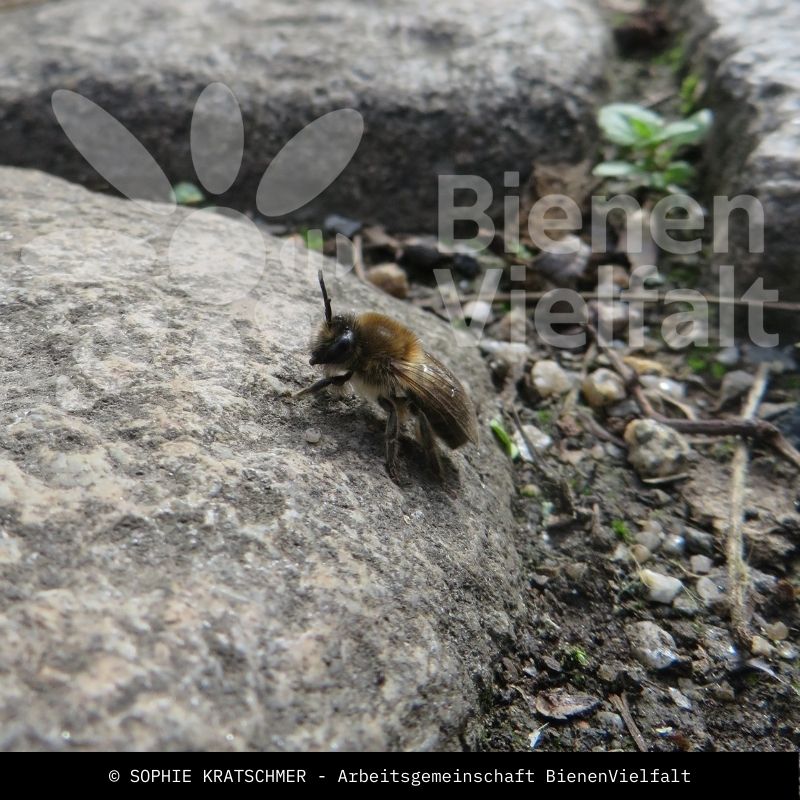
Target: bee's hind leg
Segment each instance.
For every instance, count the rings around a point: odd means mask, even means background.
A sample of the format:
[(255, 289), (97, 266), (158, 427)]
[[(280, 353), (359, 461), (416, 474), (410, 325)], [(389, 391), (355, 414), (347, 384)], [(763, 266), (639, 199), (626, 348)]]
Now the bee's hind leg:
[(385, 435), (385, 463), (387, 472), (390, 477), (395, 483), (399, 483), (396, 464), (399, 440), (400, 426), (400, 420), (397, 403), (394, 398), (383, 398), (378, 399), (380, 404), (388, 413)]
[(415, 414), (417, 423), (417, 439), (424, 451), (429, 464), (432, 470), (441, 481), (444, 477), (444, 472), (441, 458), (432, 427), (426, 415), (419, 408), (414, 408), (413, 413)]

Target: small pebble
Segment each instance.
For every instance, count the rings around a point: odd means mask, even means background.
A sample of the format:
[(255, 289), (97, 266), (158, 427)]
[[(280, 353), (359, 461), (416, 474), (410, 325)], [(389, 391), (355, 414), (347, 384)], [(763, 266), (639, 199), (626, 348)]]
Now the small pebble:
[(652, 553), (660, 548), (663, 536), (663, 531), (660, 524), (654, 520), (647, 522), (639, 532), (635, 536), (637, 542), (649, 549)]
[(642, 564), (651, 558), (652, 554), (649, 548), (642, 544), (635, 544), (630, 549), (633, 556), (637, 563)]
[(717, 406), (718, 409), (749, 391), (754, 382), (754, 376), (749, 373), (742, 370), (736, 370), (727, 373), (724, 377), (721, 384)]
[(304, 435), (305, 441), (311, 444), (317, 444), (321, 439), (321, 434), (319, 430), (312, 428), (310, 428), (305, 431)]
[(770, 640), (777, 642), (785, 640), (789, 634), (788, 627), (783, 622), (779, 621), (774, 623), (770, 624), (765, 627), (765, 631)]
[(667, 536), (662, 547), (664, 552), (670, 555), (682, 555), (686, 547), (686, 542), (683, 536), (679, 534), (672, 534)]
[(739, 652), (733, 642), (730, 632), (726, 629), (711, 625), (707, 625), (703, 633), (702, 643), (702, 647), (710, 657), (716, 661), (723, 662), (728, 668), (732, 668), (738, 664), (740, 660)]
[(531, 382), (540, 396), (544, 398), (565, 393), (571, 389), (572, 381), (567, 373), (556, 361), (544, 359), (536, 362), (531, 370)]
[(640, 579), (644, 585), (648, 588), (649, 595), (649, 599), (655, 602), (670, 604), (680, 591), (685, 587), (679, 579), (658, 573), (651, 570), (641, 570), (639, 574)]
[(676, 662), (679, 658), (673, 636), (653, 622), (649, 621), (642, 621), (625, 626), (625, 630), (628, 637), (633, 655), (646, 667), (656, 670), (663, 670)]
[(617, 373), (605, 368), (600, 368), (585, 377), (582, 386), (582, 391), (588, 403), (593, 407), (598, 408), (623, 400), (626, 396), (624, 382)]
[(678, 432), (653, 420), (645, 419), (631, 421), (625, 431), (624, 438), (629, 447), (628, 459), (641, 478), (665, 477), (679, 473), (687, 466), (690, 448), (685, 438)]
[(692, 617), (696, 615), (699, 610), (698, 604), (694, 598), (688, 594), (684, 593), (681, 593), (673, 600), (672, 607), (677, 612), (686, 617)]
[(758, 635), (752, 637), (751, 647), (751, 651), (754, 656), (769, 657), (773, 654), (774, 650), (773, 646), (763, 637)]
[(711, 605), (724, 599), (724, 593), (715, 581), (706, 576), (698, 579), (696, 583), (696, 591), (698, 595), (707, 605)]
[(606, 683), (613, 683), (617, 680), (620, 671), (618, 667), (612, 664), (603, 663), (599, 667), (597, 673), (599, 679)]
[(777, 651), (780, 658), (782, 659), (791, 661), (797, 659), (798, 653), (794, 646), (787, 642), (779, 642), (777, 646)]
[(684, 710), (691, 710), (692, 704), (689, 698), (678, 689), (673, 687), (669, 687), (669, 693), (675, 705)]
[(615, 713), (606, 711), (598, 711), (595, 716), (596, 721), (604, 728), (617, 730), (621, 731), (625, 730), (625, 725), (621, 716)]
[(657, 392), (679, 400), (685, 398), (686, 390), (684, 385), (671, 379), (659, 376), (649, 375), (644, 375), (639, 378), (641, 384), (648, 390)]
[(735, 366), (739, 363), (740, 356), (738, 348), (734, 346), (721, 349), (715, 356), (715, 360), (719, 363), (729, 367)]
[[(536, 452), (544, 451), (551, 446), (553, 441), (550, 436), (532, 424), (526, 424), (522, 426), (526, 437), (533, 447)], [(519, 431), (516, 431), (513, 438), (523, 461), (531, 463), (536, 460), (536, 453), (531, 453), (525, 439)]]
[(711, 569), (713, 565), (713, 561), (707, 556), (698, 554), (699, 555), (693, 555), (690, 559), (690, 565), (693, 572), (702, 575), (707, 574)]
[(13, 238), (13, 234), (9, 232), (5, 231), (4, 232), (0, 232), (0, 241), (11, 241)]
[(374, 285), (386, 293), (396, 298), (403, 299), (407, 298), (409, 287), (408, 278), (406, 272), (399, 266), (393, 263), (387, 263), (378, 265), (370, 269), (366, 275), (367, 279)]
[(630, 560), (631, 554), (629, 547), (621, 541), (616, 546), (616, 547), (610, 558), (613, 562), (625, 562)]
[(491, 304), (485, 301), (475, 300), (467, 303), (464, 307), (463, 312), (465, 318), (479, 325), (484, 324), (489, 321), (492, 315), (492, 308)]
[(700, 553), (708, 555), (713, 554), (714, 546), (714, 537), (710, 534), (692, 527), (686, 527), (684, 534), (687, 549), (691, 553)]
[(721, 682), (723, 683), (713, 685), (711, 688), (712, 693), (715, 697), (717, 699), (723, 702), (733, 702), (735, 699), (735, 693), (731, 686), (726, 682)]
[(565, 568), (565, 573), (573, 580), (577, 582), (582, 582), (584, 579), (588, 570), (588, 564), (581, 562), (575, 562), (568, 564)]

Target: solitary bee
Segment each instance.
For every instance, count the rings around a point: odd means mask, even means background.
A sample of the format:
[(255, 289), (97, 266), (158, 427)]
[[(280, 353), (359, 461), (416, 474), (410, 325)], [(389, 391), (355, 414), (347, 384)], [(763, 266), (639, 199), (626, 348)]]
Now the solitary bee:
[(417, 438), (431, 465), (441, 479), (443, 472), (435, 438), (441, 438), (449, 448), (455, 449), (469, 442), (478, 444), (478, 431), (474, 408), (461, 383), (439, 360), (425, 350), (417, 336), (401, 323), (387, 316), (373, 312), (333, 316), (321, 269), (318, 274), (324, 304), (325, 318), (312, 343), (310, 365), (323, 365), (325, 377), (297, 393), (296, 397), (317, 392), (330, 385), (341, 387), (349, 381), (358, 394), (378, 402), (388, 413), (386, 429), (386, 468), (390, 477), (397, 483), (396, 459), (401, 425), (409, 416), (415, 417)]

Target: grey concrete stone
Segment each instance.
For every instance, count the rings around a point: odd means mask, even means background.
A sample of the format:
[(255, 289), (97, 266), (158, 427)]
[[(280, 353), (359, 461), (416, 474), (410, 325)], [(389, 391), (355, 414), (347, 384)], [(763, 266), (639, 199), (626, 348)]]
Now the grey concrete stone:
[(445, 487), (427, 481), (413, 443), (401, 446), (402, 489), (389, 481), (382, 465), (384, 414), (358, 398), (317, 397), (299, 402), (288, 395), (317, 377), (308, 365), (307, 341), (323, 314), (314, 270), (281, 262), (278, 239), (263, 237), (264, 261), (247, 222), (176, 210), (172, 216), (150, 214), (157, 209), (93, 193), (37, 171), (2, 168), (0, 172), (0, 596), (0, 747), (6, 749), (381, 749), (458, 747), (458, 735), (502, 642), (509, 642), (522, 603), (509, 500), (511, 488), (508, 463), (486, 431), (493, 401), (486, 370), (474, 347), (458, 347), (449, 326), (348, 276), (329, 280), (335, 310), (375, 308), (403, 319), (465, 381), (479, 409), (482, 444), (449, 454)]
[(800, 49), (797, 45), (797, 32), (800, 28), (800, 4), (783, 0), (695, 0), (670, 3), (682, 16), (689, 34), (689, 52), (692, 62), (708, 82), (707, 102), (717, 114), (708, 153), (712, 193), (728, 195), (752, 194), (763, 203), (766, 221), (764, 253), (749, 253), (747, 230), (740, 217), (734, 216), (731, 226), (731, 253), (716, 256), (719, 263), (734, 263), (741, 288), (746, 288), (756, 277), (763, 276), (767, 287), (780, 290), (782, 299), (800, 299), (800, 269), (798, 262), (800, 231), (796, 221), (800, 218)]
[(603, 72), (607, 35), (591, 0), (539, 0), (535, 3), (473, 0), (351, 2), (344, 0), (239, 0), (235, 3), (201, 0), (172, 3), (148, 0), (117, 4), (79, 0), (4, 11), (0, 25), (0, 150), (4, 163), (37, 168), (89, 185), (103, 185), (56, 125), (49, 101), (54, 89), (73, 89), (92, 99), (124, 123), (154, 155), (172, 181), (192, 179), (194, 173), (188, 147), (191, 110), (202, 89), (214, 80), (226, 83), (235, 93), (245, 114), (246, 152), (239, 180), (223, 198), (225, 204), (252, 209), (259, 180), (271, 158), (299, 129), (334, 108), (354, 107), (366, 121), (365, 136), (352, 163), (319, 201), (305, 208), (304, 215), (318, 221), (330, 210), (407, 229), (436, 229), (437, 173), (476, 173), (492, 183), (498, 209), (502, 209), (504, 171), (530, 172), (532, 162), (581, 161), (595, 145), (594, 107)]

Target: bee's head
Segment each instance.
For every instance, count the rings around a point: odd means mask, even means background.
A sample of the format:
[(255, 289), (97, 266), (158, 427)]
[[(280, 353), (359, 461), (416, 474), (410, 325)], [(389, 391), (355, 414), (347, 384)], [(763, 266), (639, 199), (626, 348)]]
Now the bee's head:
[(312, 346), (310, 365), (323, 364), (346, 364), (354, 354), (356, 341), (353, 318), (338, 315), (323, 323), (318, 332)]
[(327, 293), (322, 273), (320, 269), (318, 276), (323, 298), (325, 310), (325, 321), (321, 326), (313, 342), (310, 365), (323, 364), (346, 364), (354, 354), (356, 345), (355, 326), (355, 320), (352, 316), (332, 315), (331, 301)]

